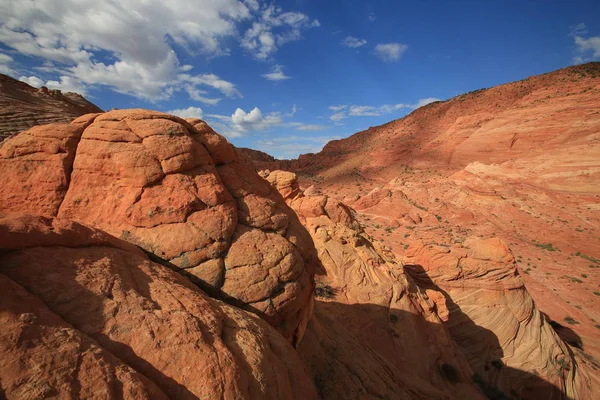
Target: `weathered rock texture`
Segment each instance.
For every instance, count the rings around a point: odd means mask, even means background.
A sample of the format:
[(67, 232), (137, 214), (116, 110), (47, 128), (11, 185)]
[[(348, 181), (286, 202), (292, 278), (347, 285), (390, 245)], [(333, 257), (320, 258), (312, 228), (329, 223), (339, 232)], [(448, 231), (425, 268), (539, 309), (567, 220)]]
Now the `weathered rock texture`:
[(445, 398), (449, 395), (455, 398), (484, 398), (478, 387), (471, 380), (473, 373), (466, 358), (454, 343), (434, 311), (434, 305), (404, 272), (394, 256), (368, 237), (354, 218), (350, 209), (340, 202), (324, 195), (307, 196), (298, 189), (295, 174), (283, 171), (263, 171), (262, 175), (278, 189), (301, 218), (315, 242), (323, 268), (318, 272), (315, 311), (305, 339), (298, 349), (313, 374), (319, 392), (323, 398), (339, 398), (344, 386), (352, 389), (347, 391), (349, 398)]
[(100, 229), (139, 246), (154, 256), (157, 260), (188, 277), (213, 295), (259, 313), (295, 345), (300, 340), (311, 313), (314, 265), (317, 261), (310, 237), (278, 193), (256, 174), (254, 167), (225, 140), (200, 120), (185, 121), (174, 116), (143, 110), (126, 110), (82, 116), (68, 125), (50, 125), (33, 128), (5, 142), (0, 151), (0, 165), (3, 171), (0, 181), (0, 211), (33, 213), (69, 219)]
[[(487, 397), (532, 399), (595, 398), (595, 364), (574, 353), (558, 336), (535, 305), (517, 272), (514, 258), (506, 243), (498, 239), (471, 238), (452, 247), (418, 243), (409, 248), (401, 262), (362, 231), (351, 210), (338, 201), (326, 196), (304, 196), (293, 173), (281, 171), (267, 171), (262, 173), (284, 196), (302, 218), (313, 238), (324, 268), (317, 277), (317, 293), (320, 297), (305, 340), (300, 347), (300, 352), (315, 375), (317, 386), (323, 396), (334, 398), (338, 389), (329, 385), (329, 381), (345, 382), (343, 367), (366, 374), (360, 381), (372, 385), (357, 385), (355, 390), (365, 396), (391, 398), (390, 393), (400, 390), (382, 383), (392, 381), (409, 391), (427, 388), (420, 378), (460, 398), (475, 398), (481, 394), (468, 385), (474, 383)], [(402, 378), (380, 380), (367, 378), (368, 374), (354, 360), (370, 360), (374, 353), (389, 363), (386, 372), (378, 372), (378, 377), (395, 372)], [(363, 206), (389, 198), (392, 194), (381, 189), (362, 199)], [(343, 334), (352, 344), (354, 359), (343, 359), (343, 346), (339, 339)], [(369, 362), (369, 372), (381, 367), (381, 361), (374, 363)], [(327, 358), (330, 353), (336, 354), (337, 364)], [(408, 220), (421, 219), (415, 212)], [(335, 340), (329, 333), (335, 327)]]
[[(499, 239), (468, 238), (463, 244), (451, 248), (433, 245), (414, 245), (408, 249), (404, 258), (405, 267), (421, 287), (443, 293), (439, 303), (445, 305), (438, 307), (447, 316), (445, 325), (449, 328), (453, 338), (466, 354), (473, 369), (477, 372), (479, 379), (506, 394), (515, 394), (523, 399), (595, 398), (589, 391), (594, 390), (589, 375), (591, 365), (585, 365), (585, 360), (576, 359), (566, 344), (562, 342), (545, 317), (537, 308), (516, 269), (515, 260), (506, 243)], [(528, 371), (532, 374), (524, 374), (520, 371)]]
[(0, 74), (0, 142), (11, 135), (28, 129), (33, 126), (52, 123), (69, 122), (73, 119), (87, 113), (103, 112), (99, 108), (78, 94), (69, 92), (63, 93), (59, 90), (49, 90), (45, 87), (37, 89), (23, 82), (18, 81), (5, 75)]
[(3, 398), (16, 399), (58, 398), (139, 399), (316, 399), (316, 393), (294, 349), (280, 334), (257, 316), (210, 298), (188, 280), (165, 267), (152, 261), (138, 248), (98, 230), (88, 228), (68, 220), (29, 216), (1, 216), (0, 221), (0, 361), (0, 379)]
[(410, 245), (420, 242), (448, 246), (462, 243), (471, 235), (486, 239), (497, 237), (508, 243), (517, 260), (517, 266), (532, 298), (560, 332), (569, 331), (569, 342), (578, 345), (571, 350), (597, 365), (596, 379), (600, 381), (600, 115), (600, 63), (588, 63), (465, 94), (419, 108), (405, 117), (327, 144), (321, 153), (300, 156), (298, 160), (256, 163), (262, 168), (285, 169), (298, 173), (303, 187), (314, 185), (314, 189), (341, 200), (358, 211), (357, 217), (367, 233), (389, 245), (396, 254), (402, 255)]

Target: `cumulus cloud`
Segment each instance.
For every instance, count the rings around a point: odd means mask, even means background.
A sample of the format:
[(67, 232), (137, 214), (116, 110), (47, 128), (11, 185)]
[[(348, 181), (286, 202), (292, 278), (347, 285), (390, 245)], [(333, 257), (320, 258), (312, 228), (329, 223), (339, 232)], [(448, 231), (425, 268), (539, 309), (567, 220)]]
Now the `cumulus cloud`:
[(341, 44), (347, 47), (352, 48), (357, 48), (365, 45), (367, 42), (366, 40), (357, 38), (352, 36), (348, 36), (341, 41)]
[(262, 76), (267, 79), (273, 81), (280, 81), (290, 79), (290, 77), (285, 75), (283, 71), (283, 66), (279, 65), (275, 65), (272, 69), (270, 73), (264, 74)]
[(272, 113), (264, 115), (258, 107), (256, 107), (247, 113), (242, 108), (237, 108), (235, 112), (230, 116), (234, 127), (241, 131), (258, 131), (267, 130), (276, 125), (281, 125), (282, 122), (281, 113)]
[(386, 115), (402, 109), (414, 110), (430, 103), (441, 100), (433, 97), (421, 99), (415, 104), (405, 104), (401, 103), (397, 104), (386, 104), (379, 106), (355, 105), (344, 105), (330, 106), (329, 109), (335, 112), (328, 118), (333, 122), (337, 122), (350, 117), (372, 117)]
[(44, 86), (44, 81), (36, 76), (22, 76), (18, 79), (21, 81), (28, 84), (33, 87), (38, 88)]
[(248, 112), (238, 107), (232, 115), (208, 114), (207, 119), (211, 125), (220, 133), (230, 137), (238, 137), (242, 136), (248, 132), (264, 131), (268, 131), (274, 128), (289, 128), (298, 131), (316, 131), (326, 129), (326, 126), (317, 124), (308, 124), (296, 121), (289, 121), (296, 115), (297, 109), (295, 104), (289, 112), (272, 112), (264, 114), (257, 106)]
[(36, 76), (21, 76), (19, 80), (37, 88), (44, 86), (50, 89), (56, 90), (60, 90), (63, 92), (72, 92), (77, 93), (83, 95), (87, 95), (87, 87), (78, 80), (70, 76), (60, 76), (58, 81), (56, 80), (49, 80), (45, 81), (40, 78)]
[(573, 59), (573, 62), (577, 64), (588, 62), (600, 59), (600, 36), (590, 37), (584, 37), (588, 32), (586, 25), (582, 23), (571, 28), (571, 33), (570, 35), (574, 37), (576, 48), (576, 54)]
[(299, 12), (284, 12), (281, 8), (274, 5), (270, 5), (261, 9), (258, 19), (254, 21), (251, 27), (245, 32), (241, 41), (241, 46), (255, 58), (261, 60), (267, 60), (283, 45), (288, 42), (301, 39), (301, 31), (311, 28), (320, 26), (319, 21)]
[(176, 109), (168, 111), (166, 111), (166, 113), (178, 116), (182, 118), (203, 118), (203, 111), (202, 109), (198, 107), (194, 107), (190, 106), (190, 107), (183, 109)]
[(408, 48), (408, 46), (403, 44), (397, 43), (389, 43), (387, 44), (378, 44), (374, 50), (374, 54), (380, 59), (385, 62), (392, 62), (400, 60), (402, 55)]
[[(212, 74), (193, 74), (191, 65), (182, 65), (175, 50), (183, 47), (190, 55), (211, 57), (229, 54), (230, 50), (221, 46), (222, 38), (241, 37), (242, 46), (260, 58), (260, 54), (270, 56), (286, 42), (299, 39), (302, 29), (318, 26), (318, 22), (301, 13), (286, 12), (275, 6), (261, 6), (257, 0), (197, 0), (193, 2), (186, 0), (147, 0), (143, 2), (136, 0), (122, 0), (118, 2), (99, 2), (95, 0), (46, 0), (42, 1), (0, 1), (0, 43), (43, 62), (51, 62), (57, 65), (53, 78), (60, 86), (67, 87), (69, 77), (80, 82), (80, 87), (88, 89), (98, 86), (105, 86), (119, 92), (154, 101), (168, 98), (178, 91), (187, 92), (193, 100), (215, 105), (219, 100), (211, 91), (231, 98), (242, 97), (234, 84)], [(240, 37), (239, 29), (243, 23), (251, 23), (252, 27)], [(269, 36), (274, 42), (269, 45)]]

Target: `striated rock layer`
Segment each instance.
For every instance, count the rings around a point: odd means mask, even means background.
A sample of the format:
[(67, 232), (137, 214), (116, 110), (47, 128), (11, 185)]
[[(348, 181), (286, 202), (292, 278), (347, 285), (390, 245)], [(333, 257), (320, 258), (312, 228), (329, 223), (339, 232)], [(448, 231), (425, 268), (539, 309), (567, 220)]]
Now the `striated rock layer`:
[(0, 324), (0, 378), (2, 398), (15, 399), (44, 398), (205, 399), (317, 399), (316, 393), (294, 349), (279, 333), (255, 315), (210, 298), (189, 281), (168, 268), (153, 262), (137, 247), (97, 230), (63, 219), (28, 216), (2, 216), (0, 220)]
[[(318, 390), (325, 397), (334, 398), (339, 391), (325, 377), (336, 376), (335, 382), (345, 382), (341, 366), (365, 374), (360, 381), (372, 383), (355, 388), (365, 396), (393, 398), (388, 380), (369, 379), (361, 363), (375, 354), (389, 364), (383, 376), (393, 371), (404, 378), (389, 379), (409, 390), (428, 387), (420, 382), (420, 378), (460, 398), (486, 396), (490, 398), (555, 399), (571, 398), (590, 399), (595, 397), (594, 364), (575, 355), (558, 336), (532, 300), (516, 270), (514, 256), (502, 240), (472, 238), (451, 248), (421, 244), (410, 247), (401, 263), (365, 234), (350, 209), (338, 201), (323, 195), (305, 196), (300, 189), (293, 173), (281, 171), (267, 172), (262, 175), (276, 186), (302, 218), (314, 240), (324, 267), (318, 274), (317, 293), (320, 297), (305, 340), (300, 347), (301, 354), (313, 372)], [(352, 360), (345, 359), (339, 354), (345, 354), (340, 336), (352, 344)], [(372, 199), (388, 198), (384, 195), (373, 194)], [(327, 358), (330, 353), (336, 354), (336, 362)], [(368, 371), (378, 370), (369, 363)], [(336, 332), (334, 341), (330, 331)]]
[(23, 82), (18, 81), (8, 76), (0, 74), (0, 143), (11, 135), (28, 129), (33, 126), (54, 123), (65, 123), (84, 114), (102, 112), (99, 108), (78, 94), (69, 92), (63, 93), (59, 90), (49, 90), (44, 87), (37, 89)]
[(127, 110), (82, 116), (68, 125), (49, 125), (33, 128), (5, 142), (0, 151), (0, 165), (4, 173), (0, 178), (0, 211), (36, 213), (68, 219), (98, 228), (141, 247), (156, 260), (183, 274), (216, 297), (258, 313), (294, 344), (300, 340), (311, 313), (313, 280), (316, 258), (310, 237), (278, 193), (255, 173), (254, 167), (225, 140), (200, 120), (185, 121), (174, 116), (143, 110)]

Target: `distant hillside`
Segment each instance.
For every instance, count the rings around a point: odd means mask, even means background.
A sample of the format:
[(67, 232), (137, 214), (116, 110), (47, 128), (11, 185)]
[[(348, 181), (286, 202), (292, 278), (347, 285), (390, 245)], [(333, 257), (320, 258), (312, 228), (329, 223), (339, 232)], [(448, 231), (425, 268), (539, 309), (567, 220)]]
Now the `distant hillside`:
[(272, 162), (276, 161), (274, 157), (266, 153), (261, 151), (248, 148), (237, 148), (239, 152), (241, 152), (247, 158), (252, 161), (256, 163)]
[[(442, 102), (436, 102), (420, 108), (403, 118), (355, 134), (348, 138), (329, 142), (320, 153), (301, 155), (297, 160), (277, 161), (271, 169), (280, 168), (308, 174), (322, 174), (326, 179), (359, 174), (386, 179), (394, 176), (405, 166), (459, 169), (475, 161), (497, 164), (509, 161), (537, 160), (538, 157), (552, 154), (555, 158), (592, 156), (598, 148), (600, 125), (600, 63), (596, 62), (566, 68), (518, 81), (464, 94)], [(261, 167), (270, 167), (262, 163)]]
[(95, 113), (104, 111), (77, 93), (63, 93), (59, 90), (50, 90), (44, 87), (38, 89), (5, 75), (0, 74), (0, 142), (9, 136), (37, 125), (60, 122), (68, 122), (77, 117), (87, 113)]

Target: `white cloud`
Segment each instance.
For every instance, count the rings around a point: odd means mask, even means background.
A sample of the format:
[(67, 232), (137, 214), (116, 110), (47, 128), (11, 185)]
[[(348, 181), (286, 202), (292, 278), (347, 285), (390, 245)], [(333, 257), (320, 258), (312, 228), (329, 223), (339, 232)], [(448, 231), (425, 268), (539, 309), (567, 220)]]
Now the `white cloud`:
[(182, 118), (198, 118), (202, 119), (203, 117), (203, 111), (202, 109), (198, 107), (194, 107), (190, 106), (190, 107), (183, 109), (176, 109), (168, 111), (166, 111), (166, 113), (181, 117)]
[(433, 97), (421, 99), (415, 104), (405, 104), (401, 103), (397, 104), (386, 104), (379, 106), (355, 105), (342, 105), (330, 106), (329, 109), (335, 112), (328, 118), (334, 122), (338, 122), (344, 119), (351, 117), (380, 116), (389, 114), (402, 109), (414, 110), (430, 103), (441, 100)]
[(374, 54), (383, 61), (387, 62), (391, 62), (398, 61), (402, 55), (408, 48), (408, 46), (403, 44), (397, 43), (390, 43), (388, 44), (378, 44), (374, 50)]
[(322, 130), (327, 128), (328, 127), (323, 125), (317, 124), (305, 124), (298, 122), (290, 122), (285, 124), (282, 126), (295, 128), (298, 131), (317, 131)]
[(342, 120), (343, 119), (347, 118), (347, 115), (345, 111), (342, 111), (335, 113), (328, 118), (333, 122), (338, 122)]
[(270, 73), (264, 74), (262, 76), (267, 79), (273, 81), (278, 81), (290, 79), (290, 77), (285, 75), (283, 71), (283, 66), (279, 65), (275, 65), (272, 69)]
[(36, 76), (21, 76), (19, 80), (37, 88), (44, 86), (50, 89), (56, 90), (60, 90), (63, 92), (72, 92), (80, 94), (84, 96), (87, 95), (87, 87), (78, 80), (70, 76), (60, 76), (59, 81), (53, 80), (48, 80), (44, 82), (43, 80)]
[(580, 55), (574, 57), (574, 61), (577, 63), (583, 63), (592, 61), (600, 59), (600, 36), (595, 37), (584, 38), (580, 37), (575, 37), (575, 43), (577, 47), (577, 51)]
[(8, 75), (13, 75), (14, 71), (10, 65), (14, 62), (13, 58), (10, 56), (6, 54), (2, 53), (0, 53), (0, 73)]
[(371, 13), (368, 17), (368, 21), (373, 22), (377, 19), (376, 15), (373, 13)]
[(347, 37), (341, 41), (341, 44), (347, 47), (352, 48), (357, 48), (365, 45), (367, 42), (366, 40), (357, 38), (352, 36)]
[(44, 81), (39, 78), (35, 76), (20, 76), (19, 80), (33, 87), (38, 88), (44, 86)]
[(571, 29), (570, 36), (582, 36), (587, 34), (588, 32), (587, 26), (583, 23), (579, 23), (579, 24), (570, 27)]
[(222, 99), (218, 98), (210, 98), (205, 96), (209, 93), (207, 91), (199, 89), (195, 85), (187, 84), (189, 85), (184, 85), (184, 89), (188, 94), (191, 99), (200, 102), (210, 105), (216, 105)]
[(247, 113), (240, 108), (237, 108), (235, 112), (231, 116), (231, 120), (235, 129), (242, 131), (252, 131), (267, 130), (274, 126), (283, 124), (282, 123), (281, 113), (271, 113), (264, 116), (259, 108), (256, 107)]
[(220, 79), (217, 75), (213, 74), (207, 74), (192, 76), (184, 74), (180, 75), (181, 80), (199, 85), (205, 85), (213, 88), (218, 90), (228, 97), (233, 98), (240, 98), (244, 96), (238, 91), (233, 83)]
[(421, 99), (415, 104), (410, 106), (410, 108), (416, 109), (422, 107), (426, 105), (437, 101), (441, 101), (440, 99), (433, 97), (428, 97), (430, 98)]
[(341, 139), (341, 136), (320, 136), (316, 137), (296, 136), (286, 136), (266, 139), (257, 141), (254, 146), (257, 149), (272, 155), (277, 158), (281, 159), (288, 158), (295, 158), (302, 154), (319, 152), (324, 146), (326, 144), (332, 140)]
[(260, 60), (264, 60), (268, 59), (285, 43), (301, 39), (301, 34), (302, 30), (320, 26), (318, 20), (314, 20), (302, 13), (296, 12), (285, 12), (279, 7), (273, 5), (269, 5), (261, 10), (259, 17), (245, 33), (241, 41), (241, 46), (256, 58)]
[(268, 131), (276, 127), (283, 128), (290, 128), (299, 131), (316, 131), (326, 129), (327, 126), (315, 124), (310, 124), (294, 121), (289, 121), (289, 118), (293, 118), (297, 111), (296, 104), (289, 113), (277, 112), (273, 112), (265, 114), (257, 107), (248, 112), (238, 107), (231, 116), (216, 114), (208, 114), (206, 117), (209, 122), (218, 132), (230, 137), (236, 137), (243, 136), (245, 133), (253, 131)]
[(125, 0), (106, 2), (91, 0), (45, 0), (41, 1), (0, 1), (0, 43), (45, 63), (52, 62), (58, 67), (44, 72), (52, 74), (59, 87), (75, 87), (65, 76), (80, 81), (80, 86), (88, 89), (102, 85), (119, 92), (154, 101), (168, 98), (178, 91), (187, 92), (193, 100), (215, 105), (220, 100), (208, 91), (216, 91), (230, 98), (242, 97), (235, 85), (213, 74), (191, 74), (191, 65), (181, 65), (173, 44), (186, 50), (190, 55), (210, 57), (228, 54), (230, 50), (221, 46), (222, 38), (238, 38), (241, 23), (252, 23), (258, 27), (259, 37), (253, 37), (251, 28), (240, 40), (247, 50), (248, 43), (256, 42), (256, 54), (271, 55), (286, 42), (299, 39), (301, 30), (314, 26), (318, 26), (318, 22), (301, 13), (286, 12), (275, 6), (261, 7), (257, 0), (168, 0)]

